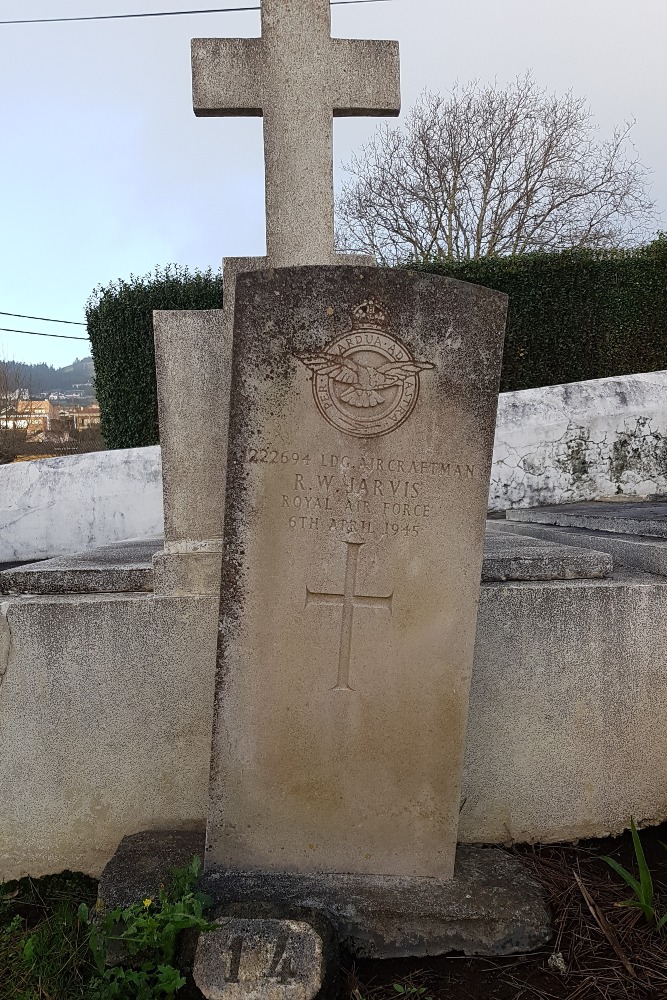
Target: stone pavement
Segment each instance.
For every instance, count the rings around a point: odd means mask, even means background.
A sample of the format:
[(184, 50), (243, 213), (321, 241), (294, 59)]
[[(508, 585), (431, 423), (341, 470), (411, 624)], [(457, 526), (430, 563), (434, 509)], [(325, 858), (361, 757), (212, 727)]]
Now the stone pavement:
[[(107, 545), (84, 553), (17, 566), (0, 572), (0, 594), (116, 593), (149, 592), (153, 590), (153, 555), (162, 551), (162, 540), (159, 536)], [(603, 551), (584, 551), (576, 544), (534, 540), (517, 533), (518, 526), (499, 520), (490, 520), (487, 524), (484, 546), (482, 581), (486, 583), (515, 580), (534, 581), (601, 578), (609, 576), (613, 570), (613, 560)]]

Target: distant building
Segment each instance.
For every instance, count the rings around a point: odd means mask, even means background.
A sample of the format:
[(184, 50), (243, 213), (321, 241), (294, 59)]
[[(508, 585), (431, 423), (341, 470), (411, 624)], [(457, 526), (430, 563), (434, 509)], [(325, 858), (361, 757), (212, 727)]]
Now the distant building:
[(40, 441), (55, 436), (62, 440), (67, 440), (72, 432), (77, 432), (99, 426), (100, 422), (100, 408), (96, 402), (88, 406), (76, 405), (60, 405), (52, 403), (50, 399), (38, 400), (29, 400), (17, 399), (0, 411), (0, 429), (9, 429), (26, 430), (32, 439)]
[(51, 430), (51, 424), (57, 412), (49, 400), (33, 400), (17, 399), (14, 404), (5, 408), (0, 414), (0, 426), (5, 429), (25, 429), (32, 435), (38, 436)]
[(61, 405), (54, 407), (58, 421), (69, 423), (70, 429), (74, 431), (80, 431), (100, 425), (100, 410), (99, 405), (95, 402), (88, 406), (74, 405), (65, 406)]

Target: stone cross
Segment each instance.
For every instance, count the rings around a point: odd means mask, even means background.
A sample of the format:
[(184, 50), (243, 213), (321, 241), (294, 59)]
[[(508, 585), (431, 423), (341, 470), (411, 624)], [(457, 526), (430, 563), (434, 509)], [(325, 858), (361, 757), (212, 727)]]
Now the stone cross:
[(334, 605), (342, 607), (342, 619), (340, 639), (338, 677), (334, 690), (353, 690), (349, 684), (349, 676), (354, 608), (363, 607), (391, 611), (393, 594), (386, 597), (362, 596), (356, 593), (356, 584), (359, 550), (364, 543), (348, 541), (345, 576), (343, 593), (323, 593), (306, 590), (306, 604)]
[(264, 124), (267, 258), (271, 267), (333, 263), (334, 250), (333, 163), (333, 117), (398, 115), (400, 110), (400, 71), (398, 42), (385, 41), (332, 39), (329, 0), (261, 0), (262, 37), (258, 38), (192, 39), (193, 106), (196, 116), (263, 116)]

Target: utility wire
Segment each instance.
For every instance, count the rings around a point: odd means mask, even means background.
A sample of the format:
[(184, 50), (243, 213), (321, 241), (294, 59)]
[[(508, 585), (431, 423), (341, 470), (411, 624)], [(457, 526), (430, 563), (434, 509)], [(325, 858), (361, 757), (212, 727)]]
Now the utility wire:
[(22, 314), (16, 314), (9, 312), (0, 311), (0, 315), (4, 316), (8, 316), (16, 318), (23, 318), (42, 321), (59, 323), (71, 325), (87, 325), (86, 323), (79, 321), (72, 321), (35, 316)]
[(9, 332), (22, 334), (60, 339), (72, 339), (82, 341), (88, 341), (88, 338), (84, 338), (67, 335), (62, 335), (42, 333), (31, 331), (21, 330), (9, 328), (4, 328), (0, 327), (0, 332)]
[[(196, 14), (207, 14), (231, 12), (256, 11), (261, 9), (260, 5), (248, 6), (155, 12), (70, 17), (5, 20), (0, 21), (0, 25), (75, 22), (121, 19), (178, 16)], [(385, 2), (393, 2), (393, 0), (331, 0), (330, 5), (340, 5)]]

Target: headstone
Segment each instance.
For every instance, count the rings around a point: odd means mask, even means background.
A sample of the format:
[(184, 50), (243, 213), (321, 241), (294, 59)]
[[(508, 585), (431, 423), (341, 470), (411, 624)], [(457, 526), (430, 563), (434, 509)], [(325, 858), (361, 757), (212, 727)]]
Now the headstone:
[(435, 276), (360, 268), (317, 267), (242, 274), (237, 280), (218, 669), (206, 867), (444, 877), (453, 876), (466, 719), (506, 304), (503, 294)]
[(153, 558), (156, 596), (215, 593), (219, 586), (222, 543), (221, 499), (216, 481), (222, 466), (224, 480), (224, 459), (226, 452), (231, 338), (225, 336), (222, 310), (166, 310), (153, 312), (164, 506), (164, 550)]

